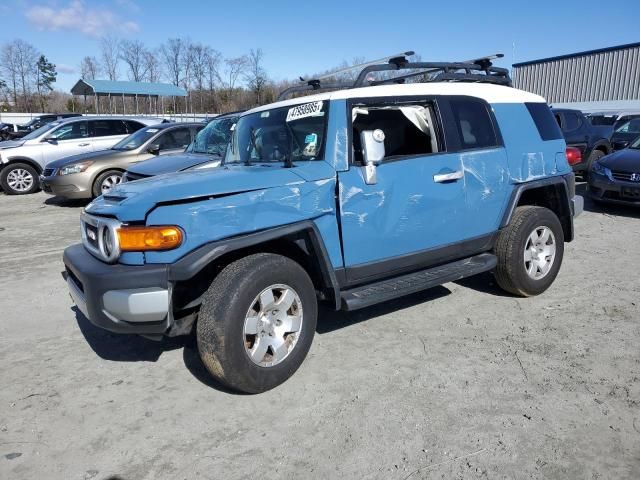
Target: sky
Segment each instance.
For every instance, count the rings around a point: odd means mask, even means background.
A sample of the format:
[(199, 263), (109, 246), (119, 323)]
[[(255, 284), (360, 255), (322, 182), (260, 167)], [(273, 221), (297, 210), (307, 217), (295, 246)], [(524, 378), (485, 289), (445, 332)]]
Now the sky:
[(412, 49), (426, 61), (458, 61), (501, 52), (506, 57), (495, 65), (509, 67), (512, 63), (640, 41), (640, 0), (620, 0), (608, 2), (590, 0), (520, 1), (436, 1), (372, 0), (355, 2), (327, 0), (321, 2), (272, 0), (209, 1), (115, 0), (2, 0), (0, 4), (0, 45), (18, 38), (28, 41), (57, 65), (58, 75), (57, 89), (68, 91), (80, 77), (79, 66), (81, 58), (87, 55), (99, 57), (99, 37), (108, 33), (126, 39), (139, 39), (150, 47), (157, 47), (170, 37), (186, 37), (211, 46), (227, 57), (238, 57), (253, 48), (261, 48), (265, 54), (264, 65), (271, 79), (293, 79), (308, 73), (324, 71), (357, 57), (371, 60)]

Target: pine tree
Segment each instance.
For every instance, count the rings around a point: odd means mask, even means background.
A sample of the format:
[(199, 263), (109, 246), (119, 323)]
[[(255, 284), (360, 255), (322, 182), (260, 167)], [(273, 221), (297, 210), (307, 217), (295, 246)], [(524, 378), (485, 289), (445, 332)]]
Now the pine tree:
[(53, 91), (53, 88), (52, 84), (56, 81), (57, 74), (55, 65), (48, 61), (44, 55), (40, 55), (37, 64), (37, 87), (41, 105), (41, 111), (44, 112), (46, 107), (44, 94)]

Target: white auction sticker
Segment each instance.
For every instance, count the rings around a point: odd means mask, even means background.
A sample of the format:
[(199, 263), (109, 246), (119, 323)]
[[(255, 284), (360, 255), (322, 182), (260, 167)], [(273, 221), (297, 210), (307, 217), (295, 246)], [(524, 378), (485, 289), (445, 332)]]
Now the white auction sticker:
[(323, 105), (322, 101), (313, 102), (305, 104), (290, 108), (287, 115), (286, 120), (288, 122), (299, 119), (307, 117), (315, 116), (319, 116), (323, 115), (322, 109)]

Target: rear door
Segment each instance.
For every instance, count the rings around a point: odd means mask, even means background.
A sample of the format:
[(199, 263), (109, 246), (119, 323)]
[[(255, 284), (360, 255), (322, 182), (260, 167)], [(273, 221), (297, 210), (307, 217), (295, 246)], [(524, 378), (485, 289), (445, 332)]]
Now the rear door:
[(128, 135), (127, 127), (123, 120), (112, 119), (97, 119), (95, 120), (89, 120), (89, 131), (92, 142), (92, 147), (94, 151), (104, 150), (108, 149), (124, 138)]

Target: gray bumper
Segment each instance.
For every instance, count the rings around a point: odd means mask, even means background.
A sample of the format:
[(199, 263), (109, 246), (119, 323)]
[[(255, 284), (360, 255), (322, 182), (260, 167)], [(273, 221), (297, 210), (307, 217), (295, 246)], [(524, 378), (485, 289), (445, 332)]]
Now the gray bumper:
[(572, 206), (573, 216), (574, 218), (580, 215), (584, 210), (584, 199), (583, 197), (579, 195), (575, 195), (572, 199)]

